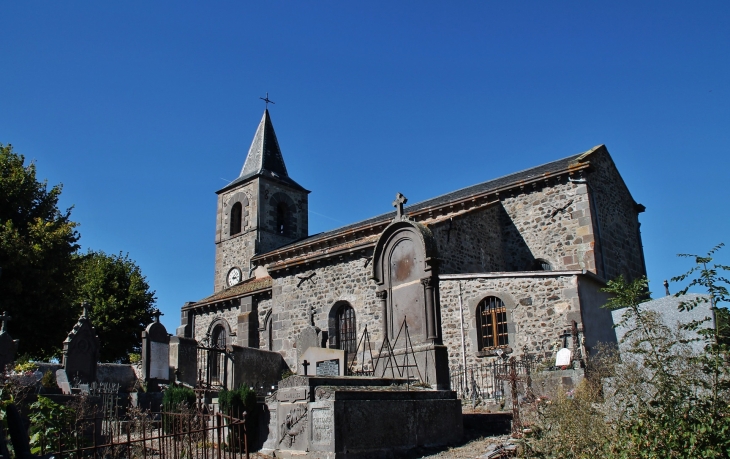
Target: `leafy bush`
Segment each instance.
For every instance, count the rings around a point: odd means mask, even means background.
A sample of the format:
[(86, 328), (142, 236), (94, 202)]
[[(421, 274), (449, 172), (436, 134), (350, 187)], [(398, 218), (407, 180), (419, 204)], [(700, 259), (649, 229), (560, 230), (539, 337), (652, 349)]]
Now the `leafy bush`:
[(196, 400), (195, 392), (190, 388), (179, 386), (171, 386), (166, 389), (163, 394), (163, 406), (165, 411), (172, 412), (179, 412), (179, 407), (184, 406), (191, 407), (195, 406)]
[[(222, 412), (227, 415), (236, 418), (241, 419), (244, 412), (246, 413), (246, 422), (245, 426), (249, 439), (255, 439), (254, 433), (258, 431), (258, 407), (257, 403), (256, 392), (246, 384), (242, 384), (238, 389), (232, 390), (221, 390), (218, 395), (219, 406)], [(234, 429), (233, 433), (229, 439), (229, 443), (233, 446), (243, 443), (242, 440), (243, 429)]]
[(32, 454), (43, 454), (58, 448), (59, 440), (60, 435), (61, 441), (66, 446), (71, 446), (73, 438), (70, 432), (69, 428), (74, 419), (74, 410), (54, 402), (47, 397), (39, 396), (37, 401), (31, 404), (29, 418), (31, 424), (30, 433), (30, 445)]
[(15, 372), (20, 374), (29, 373), (35, 372), (38, 368), (37, 364), (33, 363), (35, 362), (26, 361), (26, 362), (17, 363), (14, 368)]
[(41, 379), (41, 386), (47, 389), (52, 389), (57, 388), (57, 383), (55, 373), (48, 369), (43, 375)]

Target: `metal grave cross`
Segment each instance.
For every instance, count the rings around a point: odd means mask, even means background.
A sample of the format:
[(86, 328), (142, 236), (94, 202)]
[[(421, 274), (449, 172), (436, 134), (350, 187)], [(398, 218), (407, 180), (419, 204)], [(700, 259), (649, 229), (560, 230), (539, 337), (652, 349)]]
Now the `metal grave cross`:
[(6, 329), (6, 322), (12, 320), (12, 317), (8, 315), (6, 311), (0, 316), (0, 320), (2, 323), (2, 325), (0, 329), (0, 333), (8, 331)]
[(401, 220), (403, 216), (403, 207), (406, 202), (407, 204), (407, 199), (404, 195), (399, 192), (396, 195), (396, 199), (394, 200), (392, 204), (396, 209), (397, 214), (396, 217), (397, 220)]

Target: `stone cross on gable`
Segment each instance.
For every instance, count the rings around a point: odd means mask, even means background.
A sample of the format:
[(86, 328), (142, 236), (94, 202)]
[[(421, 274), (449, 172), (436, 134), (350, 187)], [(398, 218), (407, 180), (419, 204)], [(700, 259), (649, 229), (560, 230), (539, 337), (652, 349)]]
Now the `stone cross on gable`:
[(404, 195), (399, 192), (396, 194), (396, 198), (394, 202), (393, 200), (392, 206), (396, 207), (397, 216), (396, 214), (396, 220), (401, 220), (403, 217), (403, 207), (406, 202), (407, 204), (407, 199)]
[(3, 315), (0, 316), (0, 320), (2, 323), (0, 330), (0, 333), (8, 331), (6, 329), (6, 322), (12, 320), (12, 317), (7, 314), (7, 312), (3, 312)]
[(164, 315), (159, 309), (155, 309), (152, 313), (152, 315), (154, 318), (155, 323), (159, 323), (160, 321), (160, 316), (163, 315)]

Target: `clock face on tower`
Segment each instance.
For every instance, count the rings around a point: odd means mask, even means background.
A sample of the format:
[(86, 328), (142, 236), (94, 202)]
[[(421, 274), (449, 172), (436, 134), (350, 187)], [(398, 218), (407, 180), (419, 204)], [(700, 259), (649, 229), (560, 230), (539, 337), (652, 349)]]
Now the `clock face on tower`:
[(227, 276), (227, 284), (229, 287), (238, 284), (241, 280), (242, 276), (240, 268), (234, 267), (229, 272)]

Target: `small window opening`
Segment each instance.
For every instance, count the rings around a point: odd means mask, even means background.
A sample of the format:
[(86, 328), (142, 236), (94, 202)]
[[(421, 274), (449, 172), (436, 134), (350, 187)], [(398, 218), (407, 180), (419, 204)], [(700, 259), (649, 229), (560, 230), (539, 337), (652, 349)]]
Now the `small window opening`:
[(277, 204), (276, 233), (284, 235), (288, 231), (287, 222), (287, 216), (288, 208), (286, 204), (282, 202)]
[(478, 343), (480, 350), (490, 349), (507, 346), (508, 344), (508, 334), (506, 314), (506, 308), (502, 300), (496, 297), (487, 297), (480, 302), (477, 308), (477, 321)]
[(543, 259), (536, 259), (535, 261), (535, 265), (534, 269), (540, 271), (552, 271), (552, 268), (549, 262)]
[(241, 233), (242, 228), (242, 205), (240, 202), (236, 202), (233, 206), (230, 213), (230, 236)]

